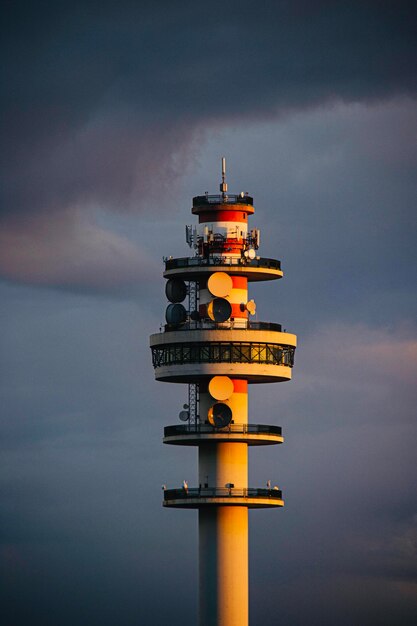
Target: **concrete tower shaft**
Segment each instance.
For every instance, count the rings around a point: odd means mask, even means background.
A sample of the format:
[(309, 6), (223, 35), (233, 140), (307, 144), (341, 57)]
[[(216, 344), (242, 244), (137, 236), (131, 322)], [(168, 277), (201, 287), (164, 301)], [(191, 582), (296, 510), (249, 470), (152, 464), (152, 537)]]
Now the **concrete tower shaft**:
[(249, 610), (248, 584), (249, 580), (248, 563), (248, 508), (244, 506), (220, 506), (200, 508), (199, 515), (199, 626), (244, 626), (248, 624)]
[(150, 337), (156, 379), (165, 382), (189, 384), (189, 409), (180, 413), (184, 423), (164, 428), (164, 444), (198, 446), (198, 485), (164, 490), (164, 507), (195, 508), (199, 510), (199, 626), (248, 626), (248, 508), (278, 508), (284, 505), (280, 489), (266, 480), (266, 487), (258, 488), (248, 486), (248, 447), (283, 443), (281, 427), (248, 422), (248, 388), (250, 384), (280, 382), (291, 379), (296, 343), (295, 335), (283, 332), (280, 323), (253, 321), (257, 305), (250, 299), (249, 290), (251, 282), (278, 280), (283, 276), (279, 260), (259, 257), (260, 231), (248, 228), (248, 217), (254, 213), (253, 200), (248, 194), (229, 195), (225, 178), (225, 160), (222, 158), (222, 180), (219, 194), (193, 197), (192, 213), (199, 218), (198, 226), (187, 226), (187, 241), (195, 256), (165, 260), (166, 294), (169, 302), (164, 330)]

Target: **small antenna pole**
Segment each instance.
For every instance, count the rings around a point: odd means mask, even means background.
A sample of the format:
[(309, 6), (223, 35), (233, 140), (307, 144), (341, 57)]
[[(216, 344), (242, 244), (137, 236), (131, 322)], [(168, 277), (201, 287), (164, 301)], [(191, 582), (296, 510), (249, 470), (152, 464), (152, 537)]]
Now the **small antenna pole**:
[(222, 193), (223, 198), (224, 198), (228, 188), (226, 181), (225, 183), (226, 169), (226, 161), (225, 157), (222, 157), (222, 181), (220, 185), (220, 190)]

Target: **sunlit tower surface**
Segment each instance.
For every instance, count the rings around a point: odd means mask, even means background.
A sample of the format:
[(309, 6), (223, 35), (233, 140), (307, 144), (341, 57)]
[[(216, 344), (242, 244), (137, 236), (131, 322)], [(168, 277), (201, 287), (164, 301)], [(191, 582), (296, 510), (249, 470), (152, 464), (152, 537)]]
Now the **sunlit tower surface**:
[(163, 506), (199, 510), (199, 626), (244, 626), (248, 624), (248, 508), (283, 507), (282, 491), (269, 481), (263, 488), (248, 487), (248, 447), (283, 443), (281, 427), (248, 422), (248, 384), (271, 383), (291, 380), (297, 336), (282, 331), (280, 323), (251, 321), (256, 312), (255, 302), (248, 296), (248, 284), (257, 281), (271, 281), (283, 277), (280, 261), (258, 256), (260, 234), (258, 229), (248, 229), (248, 217), (254, 213), (253, 198), (246, 193), (236, 195), (228, 194), (225, 178), (225, 159), (222, 159), (222, 180), (219, 194), (193, 197), (192, 213), (198, 217), (198, 226), (186, 226), (186, 239), (194, 254), (188, 258), (165, 258), (166, 295), (169, 302), (166, 311), (166, 324), (161, 332), (151, 336), (150, 341), (155, 376), (158, 381), (188, 384), (188, 401), (180, 415), (181, 424), (164, 428), (164, 443), (198, 447), (198, 484), (164, 490)]

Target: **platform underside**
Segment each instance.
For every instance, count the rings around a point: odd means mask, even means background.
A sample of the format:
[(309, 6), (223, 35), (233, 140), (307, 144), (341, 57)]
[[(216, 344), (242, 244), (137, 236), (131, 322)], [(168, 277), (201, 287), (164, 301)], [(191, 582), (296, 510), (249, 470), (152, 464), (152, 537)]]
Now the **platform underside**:
[(269, 445), (280, 444), (284, 442), (283, 436), (271, 435), (243, 434), (223, 432), (215, 432), (210, 434), (193, 434), (169, 436), (163, 438), (163, 443), (175, 445), (198, 445), (201, 443), (211, 442), (215, 443), (224, 442), (234, 442), (245, 443), (250, 446)]
[(265, 508), (284, 507), (284, 500), (272, 497), (268, 498), (223, 497), (225, 498), (218, 497), (220, 498), (186, 498), (167, 501), (163, 501), (163, 507), (182, 508), (200, 508), (204, 506), (244, 506), (248, 508)]

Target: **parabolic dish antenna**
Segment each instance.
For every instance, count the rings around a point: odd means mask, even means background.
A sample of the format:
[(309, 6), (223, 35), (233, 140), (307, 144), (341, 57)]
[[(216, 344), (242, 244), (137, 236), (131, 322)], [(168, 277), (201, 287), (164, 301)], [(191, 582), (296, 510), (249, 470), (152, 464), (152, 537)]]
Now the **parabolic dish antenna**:
[(178, 326), (186, 321), (186, 315), (187, 317), (186, 311), (183, 305), (179, 303), (173, 303), (168, 305), (165, 316), (167, 324), (174, 326)]
[(216, 298), (207, 305), (207, 314), (210, 319), (216, 322), (224, 322), (230, 318), (232, 311), (232, 307), (229, 301), (223, 298)]
[(214, 376), (210, 381), (208, 386), (209, 392), (212, 397), (217, 400), (226, 400), (232, 396), (234, 389), (233, 381), (227, 376)]
[(227, 273), (223, 272), (215, 272), (209, 277), (207, 285), (208, 289), (213, 296), (220, 297), (224, 297), (229, 295), (233, 288), (233, 282), (231, 277)]
[(217, 428), (223, 428), (229, 425), (232, 419), (232, 411), (229, 406), (223, 403), (216, 403), (209, 409), (208, 414), (208, 419), (211, 425)]
[(256, 255), (255, 249), (251, 248), (244, 251), (244, 255), (246, 259), (250, 259), (251, 260), (255, 259)]
[(181, 410), (179, 414), (179, 419), (184, 422), (188, 421), (190, 416), (188, 411), (186, 410)]
[(249, 300), (246, 304), (246, 308), (250, 315), (255, 315), (256, 311), (256, 304), (253, 299), (251, 300)]
[(172, 278), (167, 281), (165, 289), (166, 296), (169, 301), (173, 303), (177, 303), (182, 302), (185, 298), (187, 294), (187, 289), (186, 285), (184, 281), (180, 279)]

